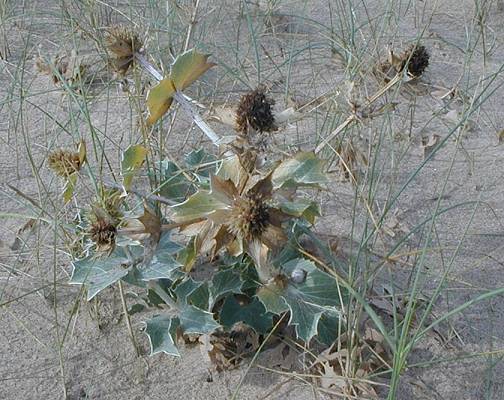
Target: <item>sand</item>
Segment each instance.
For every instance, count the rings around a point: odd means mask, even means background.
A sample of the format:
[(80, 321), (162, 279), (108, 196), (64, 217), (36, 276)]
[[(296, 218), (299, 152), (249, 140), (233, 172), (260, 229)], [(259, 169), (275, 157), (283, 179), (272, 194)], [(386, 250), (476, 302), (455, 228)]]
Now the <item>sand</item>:
[[(6, 60), (0, 61), (1, 98), (0, 139), (0, 213), (2, 217), (0, 241), (0, 399), (60, 399), (66, 390), (68, 399), (230, 399), (246, 369), (246, 364), (235, 370), (212, 374), (198, 347), (181, 346), (181, 359), (163, 355), (137, 357), (128, 338), (117, 290), (107, 289), (99, 297), (99, 320), (94, 316), (94, 304), (80, 303), (76, 319), (70, 317), (80, 293), (79, 287), (68, 285), (70, 269), (67, 254), (53, 249), (54, 238), (47, 224), (39, 223), (17, 250), (11, 250), (17, 233), (27, 220), (18, 215), (34, 215), (38, 208), (14, 192), (12, 186), (53, 214), (56, 209), (61, 220), (73, 216), (72, 205), (63, 208), (57, 193), (62, 189), (43, 163), (49, 149), (72, 145), (80, 135), (90, 141), (92, 131), (75, 101), (71, 102), (48, 78), (33, 71), (33, 58), (39, 53), (56, 54), (61, 48), (72, 49), (72, 36), (59, 1), (38, 1), (16, 5), (0, 27), (0, 39), (9, 46)], [(437, 317), (487, 290), (504, 287), (502, 239), (504, 210), (503, 172), (504, 160), (497, 135), (503, 128), (503, 75), (497, 75), (489, 88), (496, 91), (471, 118), (469, 129), (455, 134), (418, 174), (393, 206), (399, 225), (390, 222), (395, 236), (385, 235), (375, 246), (379, 254), (406, 232), (431, 215), (442, 192), (441, 208), (464, 204), (439, 217), (426, 263), (425, 292), (427, 297), (454, 257), (447, 286), (433, 310)], [(357, 23), (389, 17), (390, 23), (374, 44), (367, 25), (353, 38), (360, 48), (367, 42), (370, 48), (361, 52), (363, 60), (386, 56), (385, 45), (391, 41), (399, 49), (422, 33), (431, 54), (431, 64), (421, 81), (386, 97), (397, 104), (380, 163), (383, 186), (377, 192), (375, 206), (383, 210), (389, 187), (398, 190), (423, 161), (422, 137), (439, 136), (441, 140), (448, 135), (463, 108), (469, 104), (476, 88), (485, 86), (504, 63), (504, 12), (499, 2), (489, 2), (483, 31), (487, 52), (483, 52), (481, 26), (476, 23), (474, 1), (425, 1), (395, 1), (389, 10), (385, 1), (352, 1)], [(259, 54), (262, 78), (270, 88), (278, 109), (307, 103), (328, 91), (344, 93), (345, 67), (340, 58), (331, 55), (327, 29), (331, 16), (325, 1), (281, 1), (278, 9), (263, 21), (255, 3), (217, 0), (201, 2), (192, 41), (212, 53), (219, 66), (210, 71), (203, 84), (197, 85), (188, 92), (203, 104), (235, 102), (246, 87), (234, 75), (233, 68), (242, 68), (240, 77), (254, 87), (257, 83), (256, 57), (246, 17), (239, 18), (242, 3), (250, 13), (253, 28), (262, 33)], [(477, 304), (450, 319), (417, 345), (410, 358), (410, 364), (482, 353), (486, 355), (406, 370), (397, 399), (504, 399), (504, 368), (499, 351), (504, 347), (504, 307), (501, 296)], [(88, 103), (93, 127), (117, 169), (119, 151), (136, 139), (135, 123), (125, 95), (117, 85), (100, 83)], [(316, 399), (331, 398), (317, 389), (317, 383), (303, 382), (284, 371), (268, 372), (272, 360), (261, 359), (247, 374), (239, 393), (238, 399)], [(313, 148), (319, 134), (325, 135), (332, 130), (323, 125), (326, 112), (332, 124), (347, 114), (343, 93), (295, 123), (283, 126), (276, 140), (280, 147), (295, 143), (306, 149)], [(352, 226), (353, 187), (334, 176), (334, 183), (320, 197), (324, 216), (315, 227), (318, 232), (349, 237)], [(165, 4), (156, 11), (151, 3), (131, 2), (130, 6), (116, 1), (106, 3), (166, 38)], [(206, 142), (197, 129), (188, 130), (187, 118), (182, 117), (165, 141), (168, 154), (175, 158)], [(377, 118), (351, 131), (365, 149), (366, 138), (375, 133), (384, 119)], [(141, 331), (146, 314), (132, 315), (133, 329), (144, 352), (148, 352), (148, 341)], [(408, 263), (389, 265), (399, 288), (407, 285), (409, 273)], [(359, 90), (369, 96), (378, 85), (369, 75)], [(426, 231), (418, 231), (408, 242), (412, 250), (425, 238)], [(174, 22), (179, 24), (189, 2), (181, 2), (181, 8), (175, 8)], [(458, 83), (460, 90), (453, 100), (439, 98)], [(230, 128), (212, 121), (212, 125), (220, 135), (230, 134)], [(78, 21), (86, 21), (75, 4), (69, 8)], [(358, 215), (354, 241), (362, 231), (362, 215)], [(96, 50), (90, 45), (82, 51), (96, 61)], [(349, 2), (332, 2), (335, 15), (347, 12), (336, 5)], [(300, 51), (292, 63), (284, 55)], [(125, 19), (114, 10), (111, 21)], [(186, 33), (176, 33), (177, 46)], [(107, 13), (98, 12), (103, 23)], [(472, 47), (473, 57), (466, 57)]]

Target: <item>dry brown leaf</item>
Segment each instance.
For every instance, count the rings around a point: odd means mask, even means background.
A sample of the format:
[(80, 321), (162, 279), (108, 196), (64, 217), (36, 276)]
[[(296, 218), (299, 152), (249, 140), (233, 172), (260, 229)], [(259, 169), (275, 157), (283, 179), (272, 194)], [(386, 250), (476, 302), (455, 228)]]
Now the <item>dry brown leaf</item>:
[(440, 138), (440, 136), (436, 134), (433, 134), (429, 137), (423, 137), (422, 140), (422, 147), (423, 151), (424, 159), (428, 157), (434, 149), (438, 143)]
[[(27, 239), (22, 237), (24, 236), (28, 236), (33, 230), (37, 221), (36, 219), (29, 219), (18, 231), (14, 240), (10, 247), (11, 250), (16, 251), (20, 249), (25, 241)], [(27, 232), (27, 233), (28, 234), (24, 235), (23, 234)]]
[(236, 109), (232, 107), (220, 106), (216, 106), (213, 110), (208, 117), (209, 120), (214, 120), (229, 126), (234, 127), (236, 123)]
[(335, 388), (343, 389), (346, 385), (346, 379), (335, 372), (334, 368), (328, 362), (324, 362), (320, 365), (322, 365), (323, 371), (320, 376), (320, 382), (322, 387), (326, 389)]
[(286, 344), (282, 342), (276, 346), (263, 352), (260, 359), (261, 363), (271, 368), (276, 368), (280, 369), (284, 371), (293, 371), (298, 363), (298, 353), (292, 348)]

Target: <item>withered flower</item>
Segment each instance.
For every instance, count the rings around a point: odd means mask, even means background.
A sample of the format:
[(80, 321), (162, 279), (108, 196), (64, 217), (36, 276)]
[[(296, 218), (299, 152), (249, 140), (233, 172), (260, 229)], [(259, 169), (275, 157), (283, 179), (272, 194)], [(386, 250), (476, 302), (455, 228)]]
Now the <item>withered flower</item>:
[(124, 26), (116, 26), (107, 30), (105, 41), (106, 46), (111, 56), (110, 62), (113, 68), (122, 75), (126, 74), (129, 68), (133, 65), (135, 53), (140, 51), (143, 46), (143, 44), (137, 33), (132, 28)]
[(116, 237), (117, 229), (115, 225), (108, 220), (104, 219), (98, 219), (89, 227), (89, 236), (91, 240), (95, 243), (97, 251), (107, 251), (111, 250), (114, 246)]
[(183, 202), (172, 207), (172, 219), (182, 234), (192, 237), (191, 256), (183, 261), (187, 271), (193, 267), (196, 255), (210, 254), (213, 258), (221, 249), (226, 249), (231, 256), (238, 256), (245, 253), (252, 258), (261, 281), (266, 282), (271, 278), (270, 267), (267, 261), (269, 252), (274, 253), (284, 245), (287, 239), (283, 224), (289, 219), (301, 218), (312, 224), (320, 213), (318, 205), (308, 199), (294, 199), (296, 188), (300, 186), (314, 186), (327, 180), (322, 170), (324, 162), (311, 153), (299, 153), (293, 157), (275, 165), (266, 174), (249, 170), (243, 165), (239, 156), (227, 157), (222, 163), (216, 175), (210, 177), (210, 190), (200, 190)]
[(397, 55), (389, 48), (388, 60), (385, 61), (379, 64), (375, 67), (374, 72), (380, 79), (384, 79), (388, 83), (395, 75), (402, 72), (407, 68), (407, 73), (411, 79), (420, 77), (428, 66), (430, 56), (425, 46), (421, 45), (411, 45), (404, 51), (401, 54)]
[(122, 218), (123, 214), (120, 207), (122, 201), (120, 192), (113, 189), (107, 189), (102, 187), (98, 195), (91, 205), (91, 209), (87, 215), (88, 225), (86, 234), (94, 244), (97, 251), (102, 252), (112, 251), (115, 245), (118, 228)]
[(270, 249), (276, 249), (286, 238), (285, 234), (281, 228), (281, 224), (285, 218), (284, 214), (271, 203), (273, 187), (271, 180), (271, 173), (269, 175), (259, 180), (252, 186), (240, 191), (230, 179), (224, 180), (216, 175), (211, 177), (211, 193), (222, 201), (223, 206), (208, 216), (209, 220), (213, 222), (214, 226), (218, 226), (227, 233), (227, 242), (222, 242), (234, 253), (240, 253), (248, 248), (252, 242), (257, 241), (262, 243)]
[[(181, 204), (173, 207), (175, 214), (173, 218), (176, 223), (187, 223), (182, 230), (184, 234), (197, 235), (197, 247), (214, 254), (225, 246), (231, 254), (237, 255), (247, 252), (253, 242), (259, 242), (271, 249), (277, 249), (287, 237), (281, 227), (286, 215), (273, 204), (272, 198), (273, 186), (271, 180), (271, 173), (265, 177), (257, 177), (251, 178), (248, 184), (242, 185), (215, 175), (211, 177), (211, 192), (199, 192)], [(211, 202), (211, 209), (202, 213), (200, 212), (193, 213), (192, 209), (198, 209), (200, 204)]]
[(402, 53), (401, 58), (402, 62), (401, 71), (407, 66), (409, 75), (413, 77), (420, 77), (428, 66), (430, 56), (425, 46), (421, 45), (416, 46), (412, 45)]
[(48, 159), (48, 165), (51, 170), (58, 176), (66, 178), (80, 170), (83, 162), (79, 153), (61, 149), (53, 152), (49, 154)]
[(54, 84), (59, 84), (62, 80), (70, 84), (83, 80), (89, 67), (88, 63), (84, 62), (83, 58), (77, 54), (76, 50), (73, 50), (69, 53), (61, 53), (55, 56), (50, 61), (46, 61), (42, 56), (35, 57), (35, 68), (38, 73), (48, 75), (51, 77)]
[(236, 126), (238, 131), (242, 134), (247, 134), (251, 128), (256, 131), (261, 132), (269, 132), (274, 131), (277, 129), (272, 109), (273, 104), (274, 106), (274, 100), (266, 95), (264, 88), (260, 87), (246, 94), (241, 97), (236, 113)]

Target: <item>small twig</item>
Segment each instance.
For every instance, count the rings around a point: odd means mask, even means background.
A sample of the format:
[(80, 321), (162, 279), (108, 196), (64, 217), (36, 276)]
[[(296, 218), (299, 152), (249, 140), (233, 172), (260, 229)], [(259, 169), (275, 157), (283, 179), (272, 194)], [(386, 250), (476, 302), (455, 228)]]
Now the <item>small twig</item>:
[(196, 24), (196, 18), (199, 6), (200, 0), (196, 0), (192, 14), (187, 32), (186, 38), (184, 46), (184, 51), (188, 50), (190, 40), (191, 40), (192, 35), (194, 27)]
[(131, 324), (130, 316), (129, 315), (125, 298), (124, 293), (122, 282), (123, 281), (119, 280), (118, 283), (121, 300), (122, 305), (124, 314), (125, 316), (126, 323), (131, 341), (136, 353), (137, 357), (141, 355), (137, 344)]
[[(144, 193), (135, 189), (134, 189), (129, 188), (128, 192), (133, 193), (143, 198), (150, 200), (157, 201), (164, 204), (170, 205), (170, 206), (178, 204), (178, 203), (165, 197), (157, 195), (149, 194)], [(104, 182), (103, 184), (108, 187), (121, 190), (125, 190), (124, 189), (123, 185), (117, 183), (111, 182)]]
[[(358, 120), (358, 117), (354, 114), (350, 114), (344, 122), (339, 125), (335, 130), (318, 145), (315, 150), (315, 154), (317, 154), (333, 139), (342, 131), (353, 122)], [(398, 73), (394, 78), (389, 81), (387, 85), (386, 85), (377, 92), (370, 98), (369, 98), (364, 107), (368, 107), (384, 94), (397, 83), (402, 80), (402, 75)]]

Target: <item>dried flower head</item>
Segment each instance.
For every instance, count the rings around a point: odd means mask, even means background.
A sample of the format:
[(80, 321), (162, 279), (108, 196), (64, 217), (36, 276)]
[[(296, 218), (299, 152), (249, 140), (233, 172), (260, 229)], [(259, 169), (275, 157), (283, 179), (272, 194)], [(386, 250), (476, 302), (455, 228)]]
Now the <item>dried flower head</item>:
[(106, 219), (99, 218), (95, 222), (90, 225), (88, 232), (90, 239), (95, 243), (97, 251), (108, 251), (114, 248), (117, 230), (116, 226), (112, 223)]
[(270, 208), (265, 201), (264, 197), (260, 194), (254, 193), (250, 193), (245, 196), (237, 198), (232, 207), (229, 224), (229, 231), (235, 236), (244, 238), (247, 242), (256, 239), (260, 240), (267, 227), (270, 222)]
[(61, 149), (53, 152), (49, 155), (48, 160), (48, 165), (51, 170), (57, 175), (66, 178), (80, 170), (83, 162), (79, 153)]
[(85, 235), (89, 237), (94, 244), (97, 251), (110, 251), (114, 248), (118, 231), (118, 227), (122, 220), (124, 215), (121, 209), (122, 198), (120, 191), (113, 189), (108, 189), (101, 187), (97, 196), (91, 204), (91, 210), (86, 214), (87, 224)]
[(274, 100), (266, 96), (264, 88), (260, 87), (246, 94), (241, 97), (236, 114), (236, 125), (239, 132), (243, 134), (247, 134), (251, 128), (259, 132), (270, 132), (277, 129), (272, 111), (272, 107), (274, 104)]
[(35, 68), (38, 73), (48, 75), (51, 77), (54, 84), (58, 84), (62, 81), (65, 81), (70, 84), (83, 80), (89, 68), (89, 66), (79, 54), (74, 50), (69, 53), (61, 53), (55, 56), (50, 60), (46, 61), (41, 55), (35, 58)]
[(407, 49), (405, 50), (401, 56), (402, 64), (401, 70), (405, 68), (407, 62), (407, 67), (409, 75), (413, 77), (420, 77), (428, 66), (430, 56), (425, 46), (421, 45), (418, 46), (412, 45)]
[(106, 34), (105, 41), (106, 46), (112, 57), (110, 61), (113, 68), (121, 74), (125, 74), (132, 65), (134, 61), (134, 54), (140, 51), (143, 46), (143, 44), (138, 35), (134, 30), (129, 27), (123, 26), (117, 26), (109, 29)]

